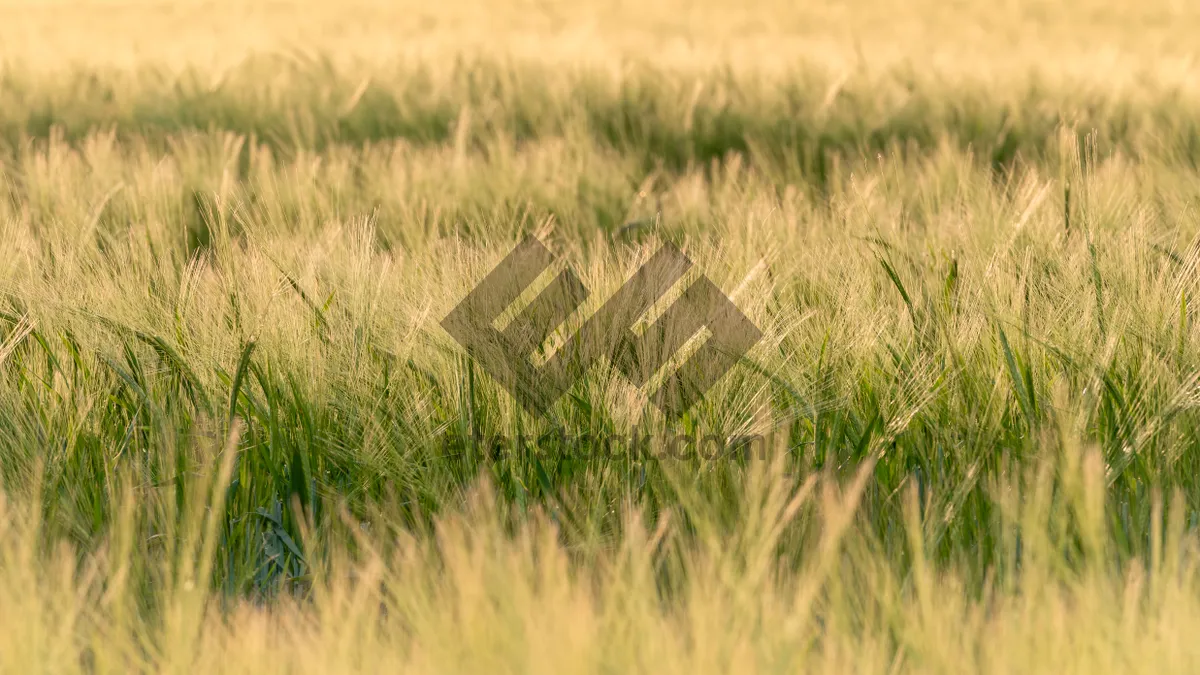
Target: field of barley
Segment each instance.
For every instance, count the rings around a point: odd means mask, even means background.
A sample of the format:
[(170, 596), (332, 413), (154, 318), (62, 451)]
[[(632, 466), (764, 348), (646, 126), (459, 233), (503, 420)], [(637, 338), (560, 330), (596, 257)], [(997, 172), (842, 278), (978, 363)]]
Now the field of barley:
[[(0, 673), (1200, 673), (1200, 104), (1200, 6), (1185, 0), (808, 0), (442, 0), (0, 0)], [(750, 351), (682, 417), (668, 417), (609, 363), (597, 363), (542, 415), (529, 413), (442, 325), (443, 318), (527, 235), (536, 235), (591, 294), (538, 350), (553, 352), (666, 242), (676, 245), (763, 333)], [(639, 453), (593, 440), (643, 434), (654, 451), (668, 438), (758, 439), (748, 452)]]

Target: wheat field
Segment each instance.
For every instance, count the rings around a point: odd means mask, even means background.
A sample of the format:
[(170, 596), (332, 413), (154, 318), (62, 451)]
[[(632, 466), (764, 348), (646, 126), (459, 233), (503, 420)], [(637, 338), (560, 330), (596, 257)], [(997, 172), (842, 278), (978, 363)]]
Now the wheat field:
[[(1200, 662), (1200, 510), (1200, 335), (1193, 320), (1200, 281), (1200, 7), (1181, 0), (886, 1), (566, 1), (0, 0), (0, 672), (1024, 673), (1197, 672)], [(665, 242), (674, 243), (762, 332), (761, 340), (681, 419), (666, 418), (614, 368), (596, 365), (542, 416), (527, 413), (443, 328), (440, 321), (527, 234), (543, 240), (591, 292), (583, 306), (548, 339), (559, 345)], [(613, 452), (586, 439), (639, 435), (756, 439), (751, 453)]]

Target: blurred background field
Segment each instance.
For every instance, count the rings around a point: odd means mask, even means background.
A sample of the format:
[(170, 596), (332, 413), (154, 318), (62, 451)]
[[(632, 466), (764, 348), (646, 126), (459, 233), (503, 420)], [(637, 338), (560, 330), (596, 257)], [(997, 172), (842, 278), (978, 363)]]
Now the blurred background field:
[[(1195, 328), (1200, 192), (1199, 9), (1185, 2), (695, 2), (19, 2), (0, 0), (0, 612), (0, 671), (575, 672), (1195, 672), (1200, 653), (1188, 637), (1200, 618), (1195, 526), (1200, 522), (1200, 339)], [(665, 240), (674, 241), (765, 333), (762, 342), (680, 422), (663, 420), (640, 393), (604, 367), (589, 373), (544, 419), (527, 416), (437, 324), (526, 233), (536, 233), (578, 273), (593, 297), (551, 340), (567, 334)], [(555, 437), (634, 433), (767, 437), (760, 456), (674, 459), (580, 453)], [(500, 442), (522, 435), (541, 439), (529, 448)]]
[[(996, 2), (908, 3), (817, 1), (797, 4), (759, 0), (735, 4), (714, 1), (645, 3), (536, 1), (427, 3), (354, 0), (336, 4), (312, 0), (261, 2), (250, 0), (131, 0), (4, 0), (4, 53), (50, 69), (68, 63), (132, 67), (192, 65), (226, 67), (256, 52), (318, 50), (337, 60), (391, 61), (399, 56), (421, 55), (434, 58), (459, 54), (516, 55), (532, 58), (609, 61), (627, 56), (686, 63), (771, 67), (806, 57), (833, 64), (866, 58), (872, 66), (888, 66), (893, 60), (944, 58), (943, 68), (993, 71), (1055, 61), (1047, 73), (1078, 64), (1081, 57), (1107, 54), (1118, 60), (1162, 67), (1164, 59), (1190, 59), (1195, 51), (1189, 38), (1198, 10), (1185, 1), (1158, 0), (1136, 3), (1078, 0), (1068, 3), (1033, 0)], [(1084, 69), (1102, 76), (1095, 64)]]

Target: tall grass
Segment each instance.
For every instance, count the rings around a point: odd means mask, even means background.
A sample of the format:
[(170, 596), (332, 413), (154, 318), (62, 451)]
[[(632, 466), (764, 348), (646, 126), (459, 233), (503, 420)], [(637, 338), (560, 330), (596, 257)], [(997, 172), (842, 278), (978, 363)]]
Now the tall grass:
[[(205, 458), (203, 476), (189, 484), (190, 506), (179, 512), (176, 534), (200, 545), (162, 551), (140, 514), (148, 501), (126, 482), (111, 537), (79, 570), (70, 549), (45, 549), (36, 511), (5, 500), (0, 540), (3, 665), (6, 672), (481, 672), (779, 672), (1189, 672), (1200, 656), (1185, 635), (1197, 623), (1196, 539), (1185, 531), (1182, 499), (1152, 498), (1153, 547), (1145, 559), (1124, 567), (1112, 564), (1103, 460), (1096, 450), (1082, 448), (1066, 425), (1038, 446), (1047, 462), (1020, 475), (1009, 474), (991, 486), (1001, 509), (1002, 559), (983, 594), (975, 595), (960, 569), (939, 567), (928, 555), (931, 536), (915, 484), (902, 492), (904, 562), (883, 557), (857, 509), (872, 478), (868, 463), (840, 487), (829, 471), (803, 478), (786, 475), (780, 454), (752, 466), (730, 498), (735, 519), (686, 500), (651, 519), (640, 510), (624, 511), (625, 534), (619, 544), (589, 554), (563, 545), (561, 528), (541, 509), (515, 521), (486, 485), (471, 492), (460, 508), (438, 517), (436, 533), (365, 529), (348, 517), (305, 586), (268, 604), (218, 603), (204, 573), (219, 537), (222, 487), (232, 470), (234, 442)], [(797, 559), (780, 559), (780, 549), (804, 553)]]
[[(1193, 670), (1186, 634), (1194, 624), (1200, 385), (1194, 315), (1200, 235), (1195, 216), (1200, 153), (1194, 68), (1174, 38), (1196, 26), (1194, 10), (1162, 3), (1115, 9), (1095, 3), (930, 6), (918, 24), (914, 8), (698, 4), (690, 15), (674, 5), (407, 8), (361, 3), (342, 15), (319, 3), (298, 4), (297, 14), (227, 1), (166, 8), (78, 6), (98, 34), (91, 55), (70, 50), (84, 22), (56, 21), (26, 2), (0, 5), (0, 314), (0, 661), (6, 671), (320, 670), (849, 671)], [(591, 291), (585, 305), (548, 340), (559, 344), (665, 241), (675, 242), (765, 333), (754, 349), (680, 421), (665, 420), (617, 373), (598, 365), (543, 417), (527, 415), (438, 324), (523, 235), (536, 232)], [(747, 454), (664, 457), (665, 437), (763, 437)], [(651, 436), (651, 454), (566, 444), (564, 438)]]

